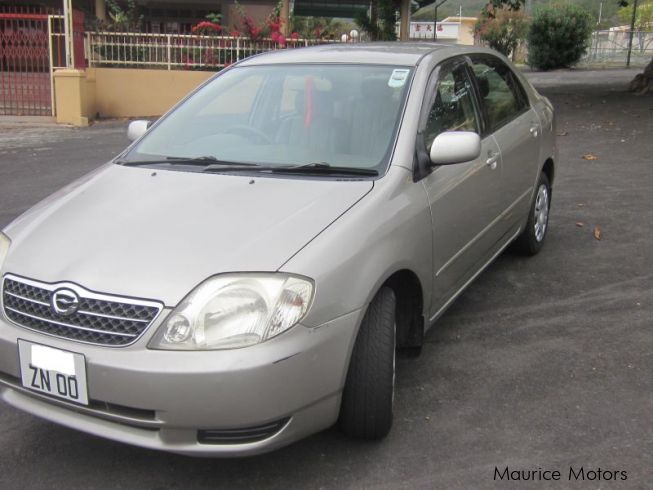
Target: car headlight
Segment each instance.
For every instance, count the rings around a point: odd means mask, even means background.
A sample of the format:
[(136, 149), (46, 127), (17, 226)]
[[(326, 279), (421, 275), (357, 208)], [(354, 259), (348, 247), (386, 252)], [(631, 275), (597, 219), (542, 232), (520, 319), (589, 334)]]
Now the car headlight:
[(5, 259), (8, 253), (9, 248), (11, 243), (11, 241), (4, 233), (0, 232), (0, 270), (1, 270)]
[(289, 329), (298, 323), (308, 311), (313, 295), (313, 283), (308, 279), (280, 273), (239, 273), (214, 276), (198, 286), (173, 310), (158, 330), (150, 343), (149, 348), (173, 350), (208, 350), (241, 348), (263, 342)]

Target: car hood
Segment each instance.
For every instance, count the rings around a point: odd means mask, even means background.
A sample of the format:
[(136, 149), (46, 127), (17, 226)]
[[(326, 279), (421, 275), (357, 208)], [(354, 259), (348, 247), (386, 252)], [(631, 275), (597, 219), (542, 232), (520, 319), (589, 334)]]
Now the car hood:
[(64, 188), (30, 210), (11, 224), (6, 231), (13, 241), (3, 271), (46, 282), (72, 281), (93, 291), (159, 300), (173, 307), (194, 287), (205, 279), (218, 273), (244, 271), (275, 271), (373, 188), (372, 181), (264, 177), (186, 172), (127, 167), (109, 164)]

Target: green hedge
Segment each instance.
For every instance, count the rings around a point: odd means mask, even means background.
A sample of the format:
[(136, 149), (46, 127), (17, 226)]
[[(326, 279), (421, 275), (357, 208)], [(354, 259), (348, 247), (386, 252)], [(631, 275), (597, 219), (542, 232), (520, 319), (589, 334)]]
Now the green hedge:
[(592, 29), (592, 20), (590, 14), (585, 10), (575, 5), (561, 4), (541, 7), (535, 11), (528, 37), (529, 52), (528, 57), (529, 66), (542, 70), (548, 70), (569, 67), (578, 62), (587, 49)]

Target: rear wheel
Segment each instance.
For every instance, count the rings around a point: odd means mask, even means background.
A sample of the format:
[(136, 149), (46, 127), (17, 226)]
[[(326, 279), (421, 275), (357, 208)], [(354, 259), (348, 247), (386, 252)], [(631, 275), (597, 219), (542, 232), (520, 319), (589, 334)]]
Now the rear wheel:
[(548, 227), (549, 216), (551, 197), (551, 189), (549, 179), (545, 173), (541, 173), (537, 186), (536, 193), (530, 209), (527, 224), (524, 230), (512, 245), (512, 249), (517, 252), (526, 255), (536, 255), (542, 248)]
[(377, 294), (370, 304), (361, 325), (353, 350), (343, 395), (339, 423), (342, 431), (348, 436), (365, 439), (380, 439), (387, 435), (392, 425), (395, 377), (396, 327), (395, 319), (396, 299), (392, 289), (384, 287)]

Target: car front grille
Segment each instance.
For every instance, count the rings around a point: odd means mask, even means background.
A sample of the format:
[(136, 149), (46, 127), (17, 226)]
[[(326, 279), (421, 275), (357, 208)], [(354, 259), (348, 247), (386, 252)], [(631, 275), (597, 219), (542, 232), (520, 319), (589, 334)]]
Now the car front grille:
[[(95, 293), (72, 283), (44, 283), (11, 275), (4, 277), (2, 298), (4, 312), (8, 319), (22, 327), (55, 336), (87, 343), (109, 346), (124, 346), (135, 342), (151, 324), (162, 309), (163, 305), (153, 301), (128, 298)], [(62, 312), (54, 307), (54, 298), (60, 291), (66, 291), (68, 303), (75, 297), (74, 305), (69, 312)], [(67, 308), (71, 304), (63, 303)]]

